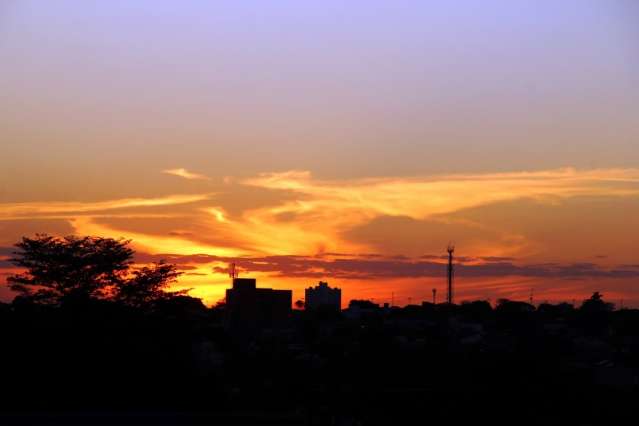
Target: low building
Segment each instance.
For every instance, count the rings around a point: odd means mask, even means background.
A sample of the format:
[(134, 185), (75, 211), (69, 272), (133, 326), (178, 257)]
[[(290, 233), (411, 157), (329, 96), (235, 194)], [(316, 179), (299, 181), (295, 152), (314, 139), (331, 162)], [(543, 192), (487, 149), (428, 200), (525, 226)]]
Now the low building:
[(317, 287), (310, 287), (305, 290), (305, 309), (310, 310), (315, 310), (322, 309), (340, 311), (341, 309), (341, 289), (337, 288), (332, 288), (328, 286), (328, 283), (320, 281)]
[(344, 312), (345, 317), (349, 319), (360, 320), (358, 319), (378, 317), (383, 314), (383, 309), (379, 305), (372, 302), (368, 300), (350, 300), (348, 308)]
[(227, 324), (233, 328), (256, 328), (267, 327), (280, 324), (286, 321), (291, 316), (292, 290), (278, 290), (267, 288), (256, 288), (256, 279), (246, 278), (234, 278), (233, 287), (226, 291), (226, 306)]

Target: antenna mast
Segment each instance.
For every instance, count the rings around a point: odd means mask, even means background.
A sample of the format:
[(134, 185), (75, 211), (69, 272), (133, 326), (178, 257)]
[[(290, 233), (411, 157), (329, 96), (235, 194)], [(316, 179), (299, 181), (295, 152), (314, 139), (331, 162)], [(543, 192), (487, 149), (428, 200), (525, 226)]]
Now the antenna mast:
[(236, 265), (233, 261), (229, 267), (229, 277), (233, 280), (236, 278), (238, 278), (239, 272), (236, 267)]
[(453, 261), (453, 256), (455, 249), (454, 245), (449, 244), (447, 248), (448, 256), (448, 266), (447, 270), (448, 280), (448, 286), (447, 303), (452, 304), (454, 300), (453, 287), (453, 278), (454, 274)]

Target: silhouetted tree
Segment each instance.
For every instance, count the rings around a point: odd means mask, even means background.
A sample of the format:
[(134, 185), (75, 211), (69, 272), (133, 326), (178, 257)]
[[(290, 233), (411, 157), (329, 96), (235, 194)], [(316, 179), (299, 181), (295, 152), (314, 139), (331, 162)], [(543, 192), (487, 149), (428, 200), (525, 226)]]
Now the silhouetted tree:
[(374, 302), (367, 300), (351, 300), (349, 303), (349, 308), (373, 309), (379, 309), (379, 305), (374, 303)]
[(223, 298), (219, 300), (213, 305), (212, 309), (217, 310), (221, 310), (225, 309), (226, 305), (226, 300), (227, 299)]
[(495, 311), (499, 313), (505, 313), (509, 314), (524, 313), (535, 312), (535, 307), (528, 303), (520, 301), (514, 301), (507, 299), (499, 299), (496, 306)]
[(531, 325), (532, 316), (535, 312), (535, 307), (528, 303), (521, 301), (514, 301), (506, 299), (499, 299), (494, 310), (496, 319), (503, 327), (519, 329), (517, 333), (526, 334), (531, 331), (524, 331), (521, 329)]
[(105, 296), (110, 288), (121, 283), (125, 277), (132, 261), (133, 250), (127, 246), (130, 241), (110, 238), (68, 236), (63, 238), (55, 237), (44, 234), (37, 234), (35, 238), (23, 237), (21, 242), (15, 244), (18, 249), (10, 261), (26, 271), (8, 277), (7, 281), (11, 289), (19, 293), (22, 297), (39, 303), (56, 304), (69, 298), (78, 299), (100, 298)]
[(295, 307), (300, 310), (304, 308), (305, 304), (303, 300), (296, 300), (298, 301), (294, 302)]
[(580, 309), (583, 312), (588, 313), (609, 312), (614, 309), (614, 304), (605, 302), (603, 299), (603, 295), (598, 292), (594, 292), (592, 296), (588, 299), (584, 301)]
[(166, 291), (170, 284), (174, 283), (181, 274), (181, 272), (177, 271), (175, 265), (165, 263), (161, 261), (149, 267), (147, 266), (133, 271), (132, 276), (117, 283), (115, 287), (115, 293), (113, 297), (115, 300), (130, 306), (138, 308), (154, 304), (159, 301), (168, 299), (174, 297), (184, 295), (188, 290), (177, 291), (173, 292)]
[(538, 306), (537, 311), (542, 315), (552, 318), (557, 318), (566, 317), (570, 315), (574, 312), (574, 305), (564, 302), (558, 304), (554, 305), (549, 303), (542, 303)]
[(182, 294), (186, 292), (172, 292), (170, 293), (166, 293), (161, 297), (152, 302), (159, 312), (165, 315), (187, 317), (202, 316), (207, 315), (209, 311), (202, 301), (201, 299)]
[(475, 301), (462, 303), (459, 310), (462, 314), (467, 316), (475, 320), (485, 319), (493, 313), (493, 309), (488, 301), (480, 300)]

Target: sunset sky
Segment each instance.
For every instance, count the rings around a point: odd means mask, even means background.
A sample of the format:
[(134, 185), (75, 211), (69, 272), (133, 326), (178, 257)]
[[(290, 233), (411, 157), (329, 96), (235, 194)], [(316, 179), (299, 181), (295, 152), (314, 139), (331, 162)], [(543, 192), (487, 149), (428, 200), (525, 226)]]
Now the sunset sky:
[[(542, 301), (581, 301), (597, 289), (613, 302), (639, 307), (639, 3), (633, 0), (443, 1), (179, 1), (3, 0), (0, 9), (0, 283), (13, 271), (7, 259), (18, 238), (38, 232), (132, 238), (140, 264), (166, 258), (185, 271), (178, 284), (211, 305), (221, 298), (229, 283), (227, 264), (237, 262), (241, 276), (257, 277), (259, 286), (294, 289), (294, 299), (303, 298), (303, 289), (322, 279), (343, 289), (344, 300), (363, 298), (402, 304), (430, 300), (432, 287), (445, 294), (444, 248), (453, 241), (459, 261), (456, 280), (458, 300), (507, 298)], [(3, 284), (0, 299), (11, 300), (12, 294)]]

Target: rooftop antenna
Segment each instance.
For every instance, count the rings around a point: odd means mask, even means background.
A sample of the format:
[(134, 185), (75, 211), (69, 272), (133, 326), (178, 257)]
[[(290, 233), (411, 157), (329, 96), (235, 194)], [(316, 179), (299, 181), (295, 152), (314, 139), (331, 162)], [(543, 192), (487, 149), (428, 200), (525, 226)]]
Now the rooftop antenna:
[(233, 280), (234, 280), (239, 277), (239, 272), (237, 268), (235, 263), (234, 262), (230, 264), (229, 271), (229, 277)]
[(447, 248), (448, 256), (448, 266), (447, 270), (448, 280), (448, 286), (447, 303), (452, 304), (454, 300), (453, 289), (453, 277), (454, 273), (453, 262), (453, 256), (455, 249), (454, 244), (453, 246), (450, 242)]
[(529, 303), (530, 305), (534, 305), (533, 300), (534, 302), (534, 292), (533, 288), (531, 288), (530, 293), (529, 299)]
[(432, 295), (433, 305), (436, 305), (436, 294), (437, 290), (438, 289), (434, 288), (432, 290)]

